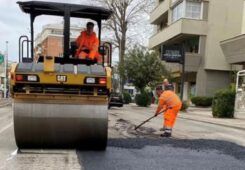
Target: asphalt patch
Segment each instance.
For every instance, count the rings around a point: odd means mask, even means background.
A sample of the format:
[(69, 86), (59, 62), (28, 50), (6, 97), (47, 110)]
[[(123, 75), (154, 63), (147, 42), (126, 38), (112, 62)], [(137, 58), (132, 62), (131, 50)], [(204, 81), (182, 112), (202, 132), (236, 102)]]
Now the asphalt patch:
[(128, 139), (109, 139), (108, 141), (108, 145), (109, 147), (113, 147), (131, 149), (141, 149), (145, 147), (146, 146), (156, 146), (169, 145), (175, 148), (182, 148), (194, 150), (199, 151), (216, 150), (221, 153), (235, 157), (237, 159), (241, 160), (245, 160), (245, 147), (230, 142), (217, 140), (196, 139), (194, 140), (183, 139), (163, 138), (157, 138), (152, 139), (146, 138), (132, 138)]
[(139, 138), (129, 138), (127, 139), (109, 139), (107, 150), (103, 152), (87, 151), (78, 151), (77, 154), (81, 165), (84, 169), (95, 170), (99, 169), (104, 170), (124, 169), (135, 170), (158, 169), (194, 169), (202, 170), (211, 169), (244, 169), (245, 165), (245, 148), (241, 146), (229, 142), (214, 140), (189, 140), (173, 139), (163, 138), (159, 139)]

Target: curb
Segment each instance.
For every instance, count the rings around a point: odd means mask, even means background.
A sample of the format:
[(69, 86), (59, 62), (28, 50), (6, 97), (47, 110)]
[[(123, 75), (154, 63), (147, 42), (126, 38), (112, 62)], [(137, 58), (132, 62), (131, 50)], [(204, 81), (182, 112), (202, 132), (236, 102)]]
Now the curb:
[(2, 102), (0, 102), (0, 108), (5, 107), (12, 104), (12, 102), (10, 98), (9, 100), (5, 100)]

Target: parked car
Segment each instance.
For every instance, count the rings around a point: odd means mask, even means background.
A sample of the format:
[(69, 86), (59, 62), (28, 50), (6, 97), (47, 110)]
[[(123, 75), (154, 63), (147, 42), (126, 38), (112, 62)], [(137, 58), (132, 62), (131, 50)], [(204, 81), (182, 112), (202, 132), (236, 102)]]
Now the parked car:
[(119, 107), (123, 107), (123, 98), (122, 94), (118, 93), (111, 93), (109, 100), (108, 108), (112, 107), (113, 106)]

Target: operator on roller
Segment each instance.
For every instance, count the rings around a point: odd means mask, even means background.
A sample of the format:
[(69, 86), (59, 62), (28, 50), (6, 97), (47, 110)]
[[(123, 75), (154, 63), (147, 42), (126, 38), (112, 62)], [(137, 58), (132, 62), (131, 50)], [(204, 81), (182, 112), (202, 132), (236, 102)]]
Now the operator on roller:
[(164, 92), (161, 85), (156, 88), (156, 92), (159, 98), (159, 101), (157, 109), (155, 113), (155, 117), (156, 116), (162, 111), (166, 109), (167, 109), (164, 114), (164, 126), (163, 124), (164, 133), (160, 135), (162, 136), (160, 137), (171, 137), (172, 131), (173, 126), (174, 126), (177, 115), (181, 108), (182, 104), (181, 100), (179, 98), (172, 90), (167, 88), (169, 86), (166, 86)]
[(86, 31), (82, 31), (78, 38), (76, 40), (76, 44), (78, 48), (76, 52), (76, 57), (78, 57), (80, 59), (84, 59), (97, 60), (97, 62), (98, 62), (100, 58), (100, 54), (98, 53), (99, 41), (97, 37), (96, 38), (96, 33), (93, 31), (94, 27), (94, 23), (90, 22), (88, 22), (86, 27), (87, 27)]

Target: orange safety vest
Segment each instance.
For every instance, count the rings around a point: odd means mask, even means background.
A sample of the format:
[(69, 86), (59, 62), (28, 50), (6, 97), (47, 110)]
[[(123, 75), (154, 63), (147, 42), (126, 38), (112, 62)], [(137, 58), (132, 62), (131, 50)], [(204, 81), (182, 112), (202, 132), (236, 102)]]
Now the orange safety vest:
[(172, 91), (171, 90), (168, 90), (164, 91), (161, 95), (159, 99), (159, 106), (163, 106), (162, 107), (166, 106), (167, 108), (171, 107), (173, 108), (178, 106), (178, 107), (182, 105), (182, 103), (178, 96)]
[[(97, 38), (95, 33), (94, 32), (90, 35), (88, 35), (86, 31), (82, 31), (80, 35), (76, 40), (76, 43), (78, 47), (78, 53), (80, 53), (82, 48), (82, 47), (86, 47), (88, 49), (94, 54), (96, 54), (98, 52), (99, 42), (98, 38)], [(93, 58), (94, 58), (94, 56), (90, 56)]]

